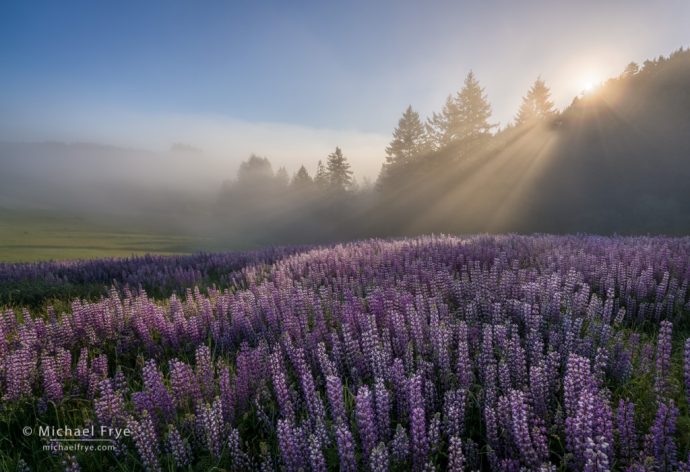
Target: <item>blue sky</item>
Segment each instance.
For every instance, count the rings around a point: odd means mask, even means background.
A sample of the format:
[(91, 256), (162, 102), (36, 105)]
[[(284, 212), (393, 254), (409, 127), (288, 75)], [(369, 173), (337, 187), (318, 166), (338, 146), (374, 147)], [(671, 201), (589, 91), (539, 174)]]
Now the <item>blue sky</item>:
[[(203, 126), (212, 122), (216, 133), (235, 126), (235, 139), (243, 138), (236, 128), (254, 128), (256, 143), (246, 142), (232, 153), (258, 148), (257, 152), (280, 154), (282, 141), (262, 149), (272, 130), (278, 135), (316, 136), (325, 148), (328, 137), (357, 154), (355, 161), (381, 161), (384, 143), (408, 103), (426, 116), (441, 106), (446, 95), (457, 90), (467, 72), (473, 68), (493, 104), (495, 120), (505, 124), (512, 118), (523, 94), (538, 74), (548, 82), (558, 106), (565, 106), (587, 83), (618, 74), (630, 60), (640, 61), (690, 44), (690, 3), (685, 0), (650, 1), (508, 1), (444, 2), (436, 1), (302, 2), (138, 1), (134, 2), (4, 1), (0, 5), (0, 138), (129, 141), (134, 145), (158, 147), (169, 141), (191, 141), (203, 149), (209, 140), (223, 148), (222, 140)], [(291, 154), (276, 158), (287, 162), (300, 152), (296, 141)]]

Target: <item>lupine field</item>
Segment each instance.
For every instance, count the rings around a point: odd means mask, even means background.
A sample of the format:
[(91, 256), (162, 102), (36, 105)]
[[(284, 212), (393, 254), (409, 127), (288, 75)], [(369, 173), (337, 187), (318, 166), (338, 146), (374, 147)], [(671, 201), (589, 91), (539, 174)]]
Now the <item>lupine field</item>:
[[(371, 240), (333, 246), (289, 248), (243, 253), (61, 263), (0, 265), (0, 470), (191, 470), (384, 471), (389, 470), (606, 471), (690, 471), (690, 238), (511, 235), (466, 237), (434, 236), (397, 240)], [(115, 451), (98, 453), (46, 452), (41, 437), (22, 434), (22, 428), (43, 426), (130, 428), (131, 436), (114, 440)]]

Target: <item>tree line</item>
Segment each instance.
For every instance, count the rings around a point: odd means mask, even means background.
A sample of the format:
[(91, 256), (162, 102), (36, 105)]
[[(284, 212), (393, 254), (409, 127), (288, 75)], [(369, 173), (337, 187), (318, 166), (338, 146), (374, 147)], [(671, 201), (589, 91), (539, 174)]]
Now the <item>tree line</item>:
[[(685, 197), (679, 193), (687, 165), (681, 158), (689, 151), (678, 113), (689, 113), (690, 52), (681, 49), (668, 56), (627, 66), (620, 75), (605, 82), (592, 93), (578, 97), (562, 112), (555, 108), (548, 84), (538, 76), (524, 95), (512, 123), (501, 128), (492, 119), (492, 106), (476, 75), (469, 71), (459, 91), (447, 97), (442, 108), (424, 120), (412, 106), (406, 107), (394, 129), (375, 185), (356, 181), (345, 153), (339, 146), (319, 163), (312, 174), (303, 164), (291, 178), (283, 167), (274, 172), (267, 158), (252, 156), (240, 166), (236, 180), (225, 185), (219, 201), (220, 214), (234, 232), (259, 243), (268, 243), (267, 234), (280, 235), (279, 242), (304, 242), (436, 232), (516, 231), (593, 231), (597, 232), (681, 229), (690, 227), (685, 211)], [(658, 179), (641, 184), (641, 180), (657, 172)], [(650, 167), (649, 155), (654, 155), (658, 165)]]

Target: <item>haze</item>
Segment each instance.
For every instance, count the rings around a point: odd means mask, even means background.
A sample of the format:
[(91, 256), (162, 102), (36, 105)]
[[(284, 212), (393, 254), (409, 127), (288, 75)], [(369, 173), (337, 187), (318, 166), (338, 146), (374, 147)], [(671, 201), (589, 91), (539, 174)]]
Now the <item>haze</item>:
[[(5, 2), (0, 8), (0, 216), (31, 211), (74, 216), (130, 229), (210, 237), (227, 247), (439, 232), (514, 231), (685, 232), (690, 229), (690, 205), (682, 181), (690, 172), (690, 103), (690, 54), (682, 48), (690, 43), (688, 1), (584, 1), (574, 3), (526, 1), (452, 2), (352, 2), (342, 3), (222, 2), (201, 5), (188, 2), (63, 3)], [(528, 96), (541, 86), (542, 111), (520, 120)], [(469, 128), (457, 127), (468, 104), (487, 113)]]

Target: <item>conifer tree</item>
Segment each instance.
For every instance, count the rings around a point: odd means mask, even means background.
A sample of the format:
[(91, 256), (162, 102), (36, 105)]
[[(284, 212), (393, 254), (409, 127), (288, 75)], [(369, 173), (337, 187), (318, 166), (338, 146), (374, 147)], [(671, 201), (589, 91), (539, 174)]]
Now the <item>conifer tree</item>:
[(403, 165), (409, 163), (417, 156), (423, 153), (426, 147), (425, 130), (418, 113), (412, 109), (411, 104), (405, 111), (399, 121), (397, 127), (393, 133), (393, 138), (386, 150), (386, 165)]
[(291, 185), (296, 188), (307, 188), (313, 184), (313, 180), (304, 165), (302, 165), (297, 172), (293, 177)]
[(554, 115), (554, 105), (550, 98), (550, 90), (541, 78), (537, 78), (526, 95), (523, 97), (521, 106), (515, 119), (516, 125), (528, 123), (547, 118)]
[(433, 112), (432, 116), (428, 118), (425, 126), (426, 130), (427, 147), (433, 150), (439, 150), (451, 144), (453, 138), (452, 133), (453, 124), (457, 115), (457, 106), (452, 96), (448, 95), (445, 105), (440, 113)]
[(427, 132), (432, 149), (440, 149), (460, 141), (471, 142), (483, 137), (488, 136), (497, 125), (489, 123), (491, 115), (491, 106), (485, 94), (484, 90), (480, 85), (473, 72), (471, 70), (466, 78), (462, 89), (454, 96), (449, 96), (441, 113), (434, 113), (427, 123)]
[(329, 176), (327, 171), (322, 161), (320, 159), (317, 164), (317, 167), (314, 179), (314, 183), (321, 188), (326, 188), (329, 184)]
[(452, 127), (453, 140), (473, 140), (489, 135), (497, 125), (489, 123), (492, 111), (484, 90), (480, 85), (473, 72), (470, 71), (465, 80), (463, 88), (458, 93), (455, 100), (457, 109), (457, 114)]
[(339, 147), (336, 147), (335, 151), (328, 156), (327, 165), (328, 178), (330, 186), (333, 190), (342, 191), (348, 189), (352, 182), (352, 172), (350, 169), (350, 165)]

